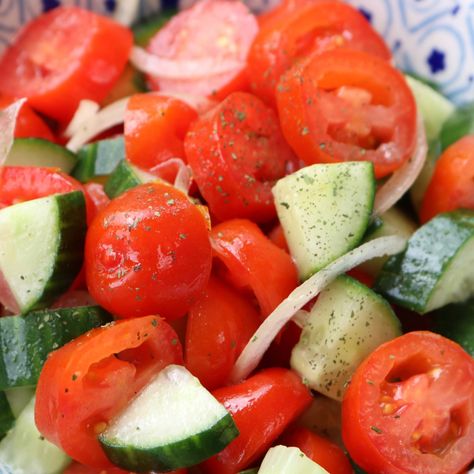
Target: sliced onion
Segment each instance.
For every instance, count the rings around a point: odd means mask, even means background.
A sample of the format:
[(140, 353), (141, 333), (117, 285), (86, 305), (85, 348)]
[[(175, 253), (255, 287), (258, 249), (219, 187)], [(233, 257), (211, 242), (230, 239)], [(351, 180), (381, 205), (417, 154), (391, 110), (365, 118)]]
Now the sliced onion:
[(2, 166), (6, 159), (13, 144), (17, 118), (21, 108), (27, 99), (23, 98), (16, 101), (4, 109), (0, 111), (0, 166)]
[(157, 165), (150, 169), (150, 173), (160, 176), (161, 169), (166, 168), (170, 165), (175, 165), (177, 168), (177, 173), (175, 178), (174, 187), (180, 190), (186, 194), (188, 194), (191, 185), (193, 180), (192, 170), (182, 159), (178, 158), (171, 158), (164, 162)]
[(368, 260), (378, 257), (394, 255), (404, 250), (406, 243), (405, 239), (398, 236), (389, 236), (375, 239), (364, 244), (339, 258), (304, 282), (291, 293), (264, 321), (257, 330), (236, 361), (231, 374), (231, 382), (236, 383), (247, 377), (257, 366), (265, 352), (284, 325), (307, 303), (315, 297), (330, 283), (338, 276)]
[(88, 100), (82, 100), (79, 105), (74, 115), (64, 133), (65, 136), (69, 138), (76, 134), (79, 130), (93, 118), (100, 109), (100, 105), (94, 101)]
[(421, 114), (418, 114), (417, 125), (417, 136), (414, 156), (409, 159), (402, 167), (395, 171), (382, 187), (376, 192), (373, 215), (381, 215), (398, 202), (402, 197), (411, 187), (417, 178), (423, 168), (426, 159), (428, 148), (426, 139), (425, 130)]
[(136, 69), (142, 72), (156, 77), (168, 79), (197, 79), (231, 72), (241, 69), (244, 65), (241, 61), (233, 60), (224, 60), (218, 61), (214, 58), (207, 58), (191, 60), (176, 60), (160, 57), (149, 53), (142, 48), (134, 46), (130, 56), (130, 61)]
[(138, 15), (139, 9), (140, 0), (117, 0), (117, 4), (116, 9), (114, 15), (114, 19), (119, 23), (125, 26), (129, 26), (133, 24)]

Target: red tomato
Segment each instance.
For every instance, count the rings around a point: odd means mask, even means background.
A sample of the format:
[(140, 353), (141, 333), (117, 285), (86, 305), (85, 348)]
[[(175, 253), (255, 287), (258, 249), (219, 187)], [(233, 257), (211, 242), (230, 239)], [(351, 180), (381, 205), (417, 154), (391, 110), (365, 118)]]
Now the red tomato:
[(423, 224), (438, 214), (460, 208), (474, 209), (474, 135), (469, 135), (464, 137), (446, 149), (436, 163), (435, 170), (423, 200), (420, 212), (420, 217)]
[(260, 363), (260, 367), (281, 367), (290, 368), (290, 361), (293, 348), (299, 342), (302, 330), (301, 328), (292, 321), (290, 321), (283, 328), (265, 353), (261, 362)]
[(127, 62), (132, 44), (132, 35), (130, 30), (106, 18), (85, 10), (73, 6), (57, 8), (36, 18), (25, 27), (0, 60), (0, 92), (8, 96), (17, 97), (27, 97), (31, 106), (44, 114), (63, 122), (68, 121), (74, 113), (81, 99), (89, 99), (100, 102), (106, 95), (120, 76)]
[[(20, 138), (33, 137), (40, 138), (52, 141), (56, 141), (54, 135), (46, 124), (31, 108), (27, 103), (24, 103), (21, 108), (18, 115), (14, 134), (15, 138)], [(0, 97), (0, 109), (5, 108), (12, 104), (16, 99), (12, 99), (4, 97)]]
[(263, 315), (267, 316), (297, 286), (298, 282), (296, 268), (290, 256), (271, 242), (255, 224), (248, 220), (235, 220), (227, 221), (214, 227), (211, 233), (211, 240), (214, 253), (225, 266), (233, 283), (238, 287), (250, 287), (255, 294), (260, 306)]
[(108, 421), (124, 407), (127, 403), (148, 381), (150, 377), (169, 364), (182, 364), (182, 349), (175, 332), (163, 319), (152, 316), (141, 318), (125, 320), (94, 329), (67, 344), (50, 355), (41, 372), (36, 392), (35, 419), (39, 431), (50, 441), (56, 444), (75, 460), (92, 467), (107, 468), (111, 466), (96, 438), (97, 434), (104, 430)]
[[(105, 470), (101, 469), (91, 468), (87, 466), (77, 463), (73, 463), (67, 468), (63, 472), (63, 474), (134, 474), (122, 470), (118, 468), (110, 468)], [(167, 474), (187, 474), (187, 469), (181, 469), (176, 471), (171, 471)], [(158, 472), (154, 474), (159, 474)]]
[(342, 48), (320, 54), (314, 54), (299, 65), (295, 66), (284, 74), (277, 88), (277, 100), (283, 132), (287, 140), (299, 157), (308, 164), (319, 162), (327, 163), (362, 160), (373, 161), (377, 178), (385, 176), (399, 168), (410, 156), (414, 148), (416, 136), (416, 106), (413, 96), (402, 74), (386, 61), (366, 53)]
[(203, 463), (205, 471), (212, 474), (234, 474), (250, 465), (263, 454), (285, 429), (311, 402), (312, 398), (310, 392), (295, 373), (286, 369), (273, 368), (262, 371), (237, 385), (225, 387), (214, 391), (213, 395), (222, 403), (231, 414), (240, 432), (239, 436), (234, 440), (221, 452)]
[(311, 53), (320, 53), (328, 50), (342, 47), (365, 51), (386, 60), (391, 58), (390, 51), (381, 37), (370, 25), (362, 14), (352, 7), (341, 2), (333, 0), (315, 2), (295, 2), (303, 5), (293, 9), (289, 6), (284, 7), (286, 14), (275, 15), (279, 20), (274, 19), (261, 29), (252, 45), (249, 55), (248, 61), (251, 80), (251, 90), (258, 96), (270, 104), (275, 105), (275, 88), (282, 74), (297, 62)]
[(352, 474), (353, 470), (349, 461), (340, 447), (328, 440), (303, 427), (297, 427), (284, 436), (280, 441), (282, 445), (293, 447), (297, 447), (307, 456), (322, 467), (331, 474)]
[(157, 314), (170, 319), (183, 316), (205, 287), (209, 278), (212, 261), (208, 229), (204, 216), (185, 194), (173, 187), (157, 182), (134, 187), (112, 201), (93, 221), (87, 234), (85, 247), (86, 279), (90, 293), (99, 303), (115, 315), (122, 317), (144, 316), (148, 314)]
[(197, 112), (191, 107), (179, 99), (153, 94), (139, 94), (131, 97), (128, 103), (125, 115), (124, 132), (126, 152), (128, 160), (140, 167), (148, 169), (167, 161), (171, 158), (178, 158), (185, 159), (183, 140), (191, 122), (197, 118)]
[(292, 169), (295, 158), (283, 137), (275, 113), (257, 98), (249, 94), (239, 92), (231, 95), (218, 106), (193, 124), (185, 140), (185, 150), (188, 161), (193, 170), (195, 179), (201, 193), (206, 200), (213, 214), (220, 220), (224, 220), (235, 217), (245, 217), (259, 222), (270, 220), (276, 216), (271, 189), (275, 181)]
[(278, 223), (268, 234), (269, 239), (278, 247), (285, 251), (285, 252), (289, 253), (289, 250), (285, 235), (282, 226)]
[(361, 364), (355, 373), (343, 400), (342, 422), (344, 443), (354, 461), (369, 473), (400, 474), (456, 474), (474, 460), (474, 359), (455, 343), (436, 334), (421, 331), (408, 333), (380, 346)]
[[(251, 44), (258, 30), (257, 21), (243, 3), (213, 0), (201, 0), (192, 7), (174, 16), (151, 40), (148, 47), (149, 52), (161, 58), (171, 60), (176, 65), (181, 64), (189, 69), (192, 62), (197, 64), (193, 72), (184, 71), (176, 77), (148, 78), (152, 89), (205, 96), (212, 96), (222, 99), (231, 92), (245, 88), (247, 81), (245, 70), (247, 55)], [(219, 72), (218, 67), (225, 63), (236, 64), (225, 72)]]
[(104, 190), (104, 186), (102, 184), (94, 182), (90, 182), (85, 184), (84, 185), (84, 189), (86, 194), (92, 202), (95, 210), (94, 215), (104, 209), (109, 203), (111, 199), (107, 195)]
[(51, 307), (54, 308), (67, 308), (80, 306), (84, 306), (95, 305), (97, 304), (87, 291), (83, 290), (77, 290), (73, 289), (75, 290), (70, 290), (58, 298)]
[(227, 382), (231, 370), (237, 358), (258, 327), (260, 320), (260, 315), (247, 299), (217, 279), (211, 278), (205, 291), (201, 297), (189, 310), (186, 334), (185, 352), (186, 366), (201, 382), (204, 386), (210, 390), (223, 386)]

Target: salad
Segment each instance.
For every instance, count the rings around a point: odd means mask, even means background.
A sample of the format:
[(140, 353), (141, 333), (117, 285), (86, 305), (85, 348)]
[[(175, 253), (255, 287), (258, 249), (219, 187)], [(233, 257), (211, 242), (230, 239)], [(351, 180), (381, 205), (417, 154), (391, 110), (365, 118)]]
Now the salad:
[(240, 473), (323, 474), (466, 474), (474, 459), (474, 106), (457, 108), (434, 87), (395, 68), (387, 45), (358, 11), (339, 0), (285, 0), (275, 9), (256, 18), (240, 1), (204, 0), (179, 13), (165, 12), (131, 28), (77, 7), (58, 7), (27, 24), (0, 59), (0, 474)]

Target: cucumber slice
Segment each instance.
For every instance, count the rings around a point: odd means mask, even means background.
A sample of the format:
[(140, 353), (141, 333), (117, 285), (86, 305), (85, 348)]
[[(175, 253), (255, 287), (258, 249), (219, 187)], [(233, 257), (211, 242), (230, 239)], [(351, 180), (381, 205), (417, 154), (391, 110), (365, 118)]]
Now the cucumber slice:
[(86, 229), (86, 212), (84, 194), (78, 190), (70, 193), (51, 196), (21, 203), (0, 210), (0, 282), (0, 301), (13, 313), (25, 313), (32, 310), (46, 307), (70, 286), (81, 269)]
[(291, 359), (291, 367), (300, 374), (309, 387), (335, 400), (341, 400), (352, 375), (361, 362), (379, 345), (401, 335), (401, 325), (389, 304), (372, 290), (351, 277), (342, 275), (322, 291), (311, 311), (307, 322), (304, 327), (299, 341), (293, 349)]
[(24, 316), (14, 316), (0, 318), (0, 390), (16, 387), (36, 385), (43, 365), (49, 353), (91, 329), (103, 325), (111, 320), (111, 316), (98, 306), (91, 306), (87, 307), (65, 308), (32, 312)]
[(52, 167), (58, 168), (69, 174), (77, 162), (77, 156), (69, 150), (48, 140), (37, 138), (16, 138), (5, 162), (5, 166), (29, 166)]
[(466, 135), (473, 134), (474, 132), (474, 103), (470, 103), (455, 110), (446, 121), (443, 126), (440, 136), (441, 145), (443, 150)]
[(35, 389), (31, 387), (21, 387), (17, 388), (7, 389), (4, 392), (14, 417), (18, 419), (18, 417), (34, 395), (35, 393)]
[(298, 267), (300, 278), (304, 280), (356, 246), (362, 239), (367, 228), (373, 207), (375, 191), (375, 180), (372, 162), (347, 162), (335, 164), (317, 164), (302, 169), (278, 181), (273, 190), (277, 212), (289, 247)]
[(1, 440), (14, 424), (15, 418), (12, 411), (7, 398), (4, 392), (0, 392), (0, 438)]
[(34, 408), (35, 400), (33, 397), (20, 415), (13, 428), (0, 443), (0, 473), (15, 474), (60, 474), (70, 461), (68, 457), (58, 448), (43, 438), (36, 427), (34, 419)]
[(423, 314), (451, 303), (455, 303), (464, 301), (474, 294), (474, 211), (459, 210), (438, 215), (415, 232), (408, 242), (407, 249), (400, 254), (392, 257), (385, 264), (376, 282), (376, 290), (384, 294), (399, 305)]
[(78, 162), (72, 173), (75, 178), (82, 182), (87, 182), (94, 178), (106, 176), (110, 175), (119, 163), (125, 159), (125, 147), (123, 137), (101, 140), (84, 146), (78, 153)]
[(161, 180), (156, 176), (151, 174), (133, 165), (124, 159), (117, 166), (105, 184), (104, 190), (108, 197), (112, 199), (119, 196), (129, 189), (144, 183), (152, 182)]
[(327, 471), (309, 458), (299, 449), (295, 447), (288, 447), (279, 445), (269, 449), (263, 460), (262, 464), (257, 474), (329, 474)]
[(150, 382), (125, 409), (122, 413), (113, 420), (105, 431), (99, 436), (99, 440), (106, 454), (112, 462), (123, 469), (140, 472), (149, 470), (168, 471), (197, 464), (222, 450), (239, 434), (231, 416), (223, 406), (200, 384), (199, 380), (182, 366), (170, 365), (153, 378)]

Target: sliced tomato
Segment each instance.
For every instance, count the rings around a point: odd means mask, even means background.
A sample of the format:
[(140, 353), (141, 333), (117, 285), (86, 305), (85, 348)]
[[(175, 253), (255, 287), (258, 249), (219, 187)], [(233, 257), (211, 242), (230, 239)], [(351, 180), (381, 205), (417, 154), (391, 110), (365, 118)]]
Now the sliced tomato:
[[(125, 471), (118, 468), (100, 469), (93, 468), (77, 463), (73, 463), (67, 468), (63, 472), (63, 474), (135, 474)], [(171, 471), (167, 474), (187, 474), (187, 469), (181, 469), (176, 471)], [(154, 474), (159, 474), (158, 472)]]
[(271, 189), (275, 181), (294, 169), (295, 157), (283, 138), (275, 113), (257, 98), (247, 93), (238, 92), (231, 95), (218, 106), (193, 124), (185, 140), (185, 152), (200, 191), (210, 207), (211, 211), (220, 221), (236, 217), (245, 217), (259, 222), (270, 220), (276, 216)]
[(99, 303), (115, 315), (123, 318), (156, 314), (171, 319), (183, 316), (205, 287), (211, 271), (212, 257), (207, 223), (203, 215), (184, 193), (171, 186), (155, 182), (133, 188), (112, 201), (93, 221), (87, 233), (85, 251), (86, 279), (90, 293)]
[(391, 53), (381, 36), (372, 28), (363, 15), (354, 8), (337, 0), (322, 0), (317, 2), (299, 1), (282, 7), (286, 14), (275, 15), (273, 20), (266, 26), (262, 27), (251, 47), (248, 60), (252, 91), (266, 102), (275, 106), (275, 88), (282, 74), (297, 62), (312, 53), (319, 53), (338, 48), (349, 48), (364, 51), (386, 60), (391, 59)]
[(271, 242), (263, 233), (257, 225), (247, 220), (236, 219), (219, 224), (212, 229), (211, 236), (212, 247), (215, 255), (225, 266), (227, 275), (234, 285), (241, 288), (250, 288), (254, 293), (259, 303), (262, 313), (265, 317), (272, 312), (280, 302), (288, 296), (298, 283), (296, 268), (290, 256), (284, 251)]
[(364, 52), (341, 48), (320, 54), (314, 54), (300, 64), (293, 67), (283, 75), (277, 88), (277, 101), (283, 132), (288, 142), (300, 158), (308, 164), (366, 160), (374, 163), (376, 176), (381, 178), (398, 169), (411, 155), (414, 149), (416, 137), (416, 106), (413, 96), (402, 74), (384, 60)]
[(89, 99), (100, 102), (107, 94), (120, 76), (127, 62), (132, 44), (132, 35), (130, 30), (107, 18), (77, 7), (58, 7), (34, 19), (22, 30), (14, 42), (7, 50), (0, 60), (0, 93), (13, 97), (27, 97), (30, 105), (39, 111), (62, 122), (68, 121), (73, 115), (81, 99)]
[(94, 182), (90, 182), (83, 185), (86, 194), (92, 202), (95, 210), (94, 215), (104, 209), (109, 203), (111, 199), (107, 195), (104, 190), (104, 186), (102, 184)]
[(456, 142), (445, 150), (436, 163), (435, 171), (425, 194), (420, 211), (420, 218), (423, 224), (439, 213), (450, 211), (460, 208), (474, 209), (474, 135), (469, 135)]
[(215, 278), (211, 278), (207, 287), (200, 299), (190, 308), (188, 315), (185, 349), (186, 366), (201, 382), (209, 391), (218, 388), (226, 384), (232, 368), (237, 358), (258, 327), (260, 320), (260, 314), (256, 309), (246, 298), (224, 283)]
[(279, 367), (290, 368), (290, 361), (293, 348), (297, 344), (300, 339), (302, 329), (292, 321), (289, 321), (283, 328), (265, 353), (261, 362), (260, 363), (260, 367)]
[(231, 414), (239, 430), (239, 436), (233, 441), (220, 453), (203, 463), (204, 470), (211, 474), (233, 474), (251, 465), (254, 461), (258, 460), (291, 422), (310, 404), (312, 399), (311, 394), (298, 375), (287, 369), (274, 368), (264, 370), (239, 384), (218, 389), (212, 393), (227, 409)]
[(278, 223), (268, 234), (268, 236), (273, 243), (280, 248), (288, 253), (289, 253), (289, 250), (285, 235), (282, 226)]
[(56, 300), (52, 306), (52, 308), (68, 308), (80, 306), (84, 306), (95, 305), (97, 304), (87, 291), (83, 290), (70, 290), (61, 296)]
[(344, 443), (354, 461), (370, 474), (415, 474), (424, 473), (449, 474), (458, 473), (474, 459), (474, 359), (455, 343), (434, 333), (421, 331), (408, 333), (380, 346), (361, 364), (355, 373), (343, 400), (342, 422)]
[[(175, 67), (183, 66), (182, 73), (178, 72), (175, 76), (149, 77), (151, 88), (158, 90), (214, 97), (221, 99), (233, 91), (242, 90), (246, 87), (247, 79), (245, 70), (248, 51), (258, 29), (257, 21), (243, 3), (214, 0), (201, 0), (192, 7), (177, 14), (153, 37), (148, 46), (148, 51), (161, 58), (172, 61)], [(224, 64), (229, 64), (228, 70), (221, 70)], [(190, 67), (194, 63), (195, 67)]]
[(175, 332), (165, 321), (157, 317), (149, 316), (142, 318), (125, 320), (94, 329), (76, 339), (49, 355), (41, 373), (36, 392), (35, 419), (38, 428), (42, 435), (62, 449), (74, 459), (88, 466), (100, 468), (112, 467), (95, 437), (105, 429), (108, 421), (125, 406), (130, 399), (146, 384), (150, 377), (171, 363), (182, 364), (182, 349)]

